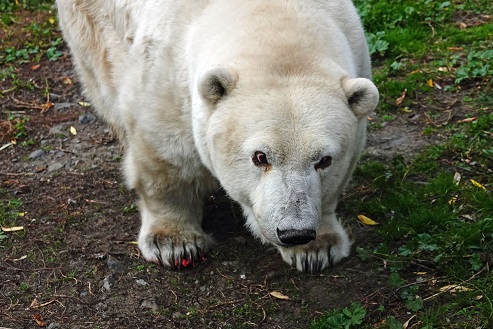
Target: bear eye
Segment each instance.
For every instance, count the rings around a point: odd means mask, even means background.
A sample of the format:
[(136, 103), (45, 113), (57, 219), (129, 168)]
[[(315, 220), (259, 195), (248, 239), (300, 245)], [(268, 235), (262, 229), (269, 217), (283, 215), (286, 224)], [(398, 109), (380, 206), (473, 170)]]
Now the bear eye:
[(332, 157), (328, 156), (323, 156), (320, 161), (316, 164), (315, 165), (315, 170), (322, 169), (322, 170), (330, 166), (332, 162)]
[(256, 151), (253, 156), (252, 159), (253, 162), (255, 166), (265, 166), (269, 164), (267, 158), (266, 154), (260, 151)]

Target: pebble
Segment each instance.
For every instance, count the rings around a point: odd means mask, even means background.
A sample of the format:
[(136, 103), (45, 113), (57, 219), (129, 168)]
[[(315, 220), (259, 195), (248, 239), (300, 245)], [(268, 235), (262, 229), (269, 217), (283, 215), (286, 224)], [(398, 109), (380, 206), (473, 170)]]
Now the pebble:
[(79, 123), (83, 124), (87, 124), (94, 123), (97, 119), (97, 117), (95, 115), (90, 112), (85, 112), (85, 113), (79, 116)]
[(122, 273), (126, 272), (126, 267), (122, 262), (115, 258), (109, 255), (107, 257), (106, 263), (109, 268), (109, 269), (121, 274)]
[(53, 93), (49, 93), (49, 98), (51, 102), (57, 102), (59, 100), (60, 96), (57, 94)]
[(147, 286), (148, 284), (145, 280), (141, 279), (137, 279), (136, 281), (137, 285), (142, 286)]
[(30, 153), (28, 157), (30, 159), (36, 159), (42, 157), (45, 153), (46, 152), (42, 149), (37, 149), (39, 150), (36, 150)]
[(51, 172), (59, 170), (64, 167), (64, 164), (59, 162), (55, 162), (55, 163), (50, 164), (47, 169), (48, 172)]
[(61, 326), (58, 324), (59, 323), (53, 322), (49, 324), (47, 328), (48, 329), (53, 329), (58, 328)]
[(153, 299), (147, 299), (142, 301), (141, 306), (142, 308), (146, 308), (154, 310), (157, 310), (159, 308), (155, 300)]
[(63, 124), (60, 124), (53, 127), (49, 130), (49, 135), (55, 135), (62, 134), (66, 135), (67, 132)]
[(114, 280), (113, 275), (108, 275), (110, 276), (105, 277), (103, 281), (103, 289), (110, 291), (111, 289), (112, 284), (115, 282), (115, 278)]
[(56, 103), (54, 106), (54, 110), (66, 110), (71, 108), (74, 104), (72, 103)]

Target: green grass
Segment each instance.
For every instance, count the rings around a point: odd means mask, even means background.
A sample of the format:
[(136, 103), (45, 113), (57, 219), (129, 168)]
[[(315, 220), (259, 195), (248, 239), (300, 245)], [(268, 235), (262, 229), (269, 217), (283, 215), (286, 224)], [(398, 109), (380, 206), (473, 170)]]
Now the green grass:
[[(4, 191), (0, 189), (0, 226), (6, 228), (19, 225), (18, 220), (22, 218), (24, 214), (21, 210), (22, 202), (18, 199), (14, 198), (10, 195), (9, 195)], [(7, 240), (8, 242), (9, 235), (18, 234), (14, 232), (4, 232), (3, 229), (0, 229), (0, 250), (5, 244)]]
[[(468, 117), (476, 119), (464, 123), (448, 122), (444, 125), (433, 125), (433, 117), (440, 114), (431, 108), (426, 114), (432, 123), (423, 129), (423, 134), (430, 136), (445, 135), (443, 143), (431, 146), (415, 156), (397, 155), (390, 163), (363, 158), (355, 174), (355, 185), (364, 187), (360, 192), (343, 202), (341, 209), (356, 209), (354, 215), (363, 214), (380, 223), (375, 230), (379, 239), (373, 246), (358, 246), (356, 251), (361, 260), (373, 265), (388, 274), (387, 293), (398, 300), (389, 305), (384, 303), (378, 305), (354, 303), (344, 308), (330, 311), (312, 322), (312, 329), (329, 328), (401, 328), (412, 315), (416, 328), (484, 328), (493, 326), (493, 283), (489, 273), (493, 259), (493, 118), (492, 78), (493, 74), (493, 25), (491, 21), (466, 21), (466, 28), (459, 27), (463, 17), (474, 17), (474, 13), (491, 13), (493, 8), (490, 1), (409, 1), (355, 0), (362, 16), (374, 62), (374, 80), (381, 94), (381, 102), (378, 111), (382, 123), (409, 112), (419, 112), (423, 105), (432, 104), (441, 98), (460, 99), (468, 108)], [(351, 323), (355, 309), (363, 315), (360, 323)], [(374, 123), (372, 129), (379, 129), (381, 123)], [(395, 101), (406, 93), (400, 104)]]

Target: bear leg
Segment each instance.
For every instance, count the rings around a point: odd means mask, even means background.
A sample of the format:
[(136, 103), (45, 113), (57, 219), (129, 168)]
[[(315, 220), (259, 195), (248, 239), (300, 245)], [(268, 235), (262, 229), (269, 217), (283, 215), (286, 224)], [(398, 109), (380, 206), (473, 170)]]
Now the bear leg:
[(212, 190), (216, 183), (206, 171), (199, 168), (195, 170), (193, 175), (187, 175), (183, 171), (183, 167), (176, 166), (165, 160), (153, 157), (151, 152), (142, 153), (145, 147), (135, 148), (130, 147), (126, 156), (125, 172), (129, 186), (135, 188), (139, 196), (139, 207), (142, 223), (139, 235), (138, 244), (143, 257), (147, 260), (175, 269), (186, 267), (191, 267), (205, 259), (205, 254), (213, 243), (213, 239), (204, 232), (201, 226), (203, 211), (203, 197)]

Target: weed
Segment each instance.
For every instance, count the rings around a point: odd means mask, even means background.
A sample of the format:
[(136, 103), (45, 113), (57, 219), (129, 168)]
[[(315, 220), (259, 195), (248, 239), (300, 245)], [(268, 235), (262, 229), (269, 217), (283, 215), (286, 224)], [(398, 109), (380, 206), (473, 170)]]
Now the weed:
[(136, 205), (134, 204), (129, 205), (131, 206), (127, 206), (122, 209), (122, 212), (125, 214), (135, 213), (138, 212), (138, 209)]
[(351, 305), (340, 310), (336, 310), (332, 312), (328, 313), (324, 315), (318, 319), (314, 320), (311, 324), (311, 329), (343, 329), (358, 328), (360, 324), (362, 324), (366, 314), (366, 310), (365, 310), (360, 303), (354, 302)]

